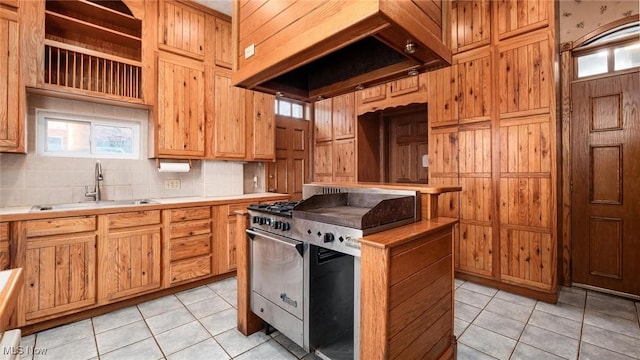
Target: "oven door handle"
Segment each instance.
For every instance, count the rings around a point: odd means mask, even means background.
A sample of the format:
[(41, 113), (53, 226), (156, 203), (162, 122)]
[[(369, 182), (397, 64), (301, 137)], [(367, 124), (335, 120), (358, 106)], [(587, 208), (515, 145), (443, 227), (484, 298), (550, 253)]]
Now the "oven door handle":
[(256, 232), (250, 229), (246, 229), (246, 232), (253, 241), (255, 236), (260, 236), (269, 240), (272, 240), (280, 244), (292, 247), (294, 247), (301, 257), (303, 257), (304, 249), (304, 243), (295, 241), (284, 238), (277, 235), (271, 234), (268, 235)]

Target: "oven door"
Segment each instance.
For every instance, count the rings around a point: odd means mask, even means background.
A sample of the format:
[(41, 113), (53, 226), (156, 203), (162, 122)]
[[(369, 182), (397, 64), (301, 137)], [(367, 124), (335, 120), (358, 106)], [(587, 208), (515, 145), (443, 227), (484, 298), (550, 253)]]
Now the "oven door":
[(304, 269), (304, 255), (307, 250), (304, 243), (276, 235), (263, 233), (258, 230), (246, 229), (251, 241), (251, 290), (265, 299), (301, 320), (303, 319)]

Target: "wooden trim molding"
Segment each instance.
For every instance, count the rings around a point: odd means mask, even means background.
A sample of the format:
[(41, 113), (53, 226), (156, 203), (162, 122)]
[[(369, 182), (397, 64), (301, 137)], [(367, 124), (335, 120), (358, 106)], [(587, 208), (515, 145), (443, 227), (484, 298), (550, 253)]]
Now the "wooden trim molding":
[(635, 22), (640, 21), (640, 14), (636, 14), (623, 18), (617, 20), (599, 27), (591, 32), (576, 40), (571, 44), (573, 45), (572, 49), (576, 49), (580, 47), (585, 43), (598, 36), (605, 32), (609, 31), (623, 25)]

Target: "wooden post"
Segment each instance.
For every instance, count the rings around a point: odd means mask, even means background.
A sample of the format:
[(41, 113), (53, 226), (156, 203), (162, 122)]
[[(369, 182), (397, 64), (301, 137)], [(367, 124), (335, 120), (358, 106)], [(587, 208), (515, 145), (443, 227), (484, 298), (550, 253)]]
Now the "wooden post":
[(249, 217), (246, 210), (235, 210), (237, 220), (236, 223), (236, 236), (237, 286), (237, 327), (240, 332), (246, 336), (261, 330), (264, 326), (264, 322), (250, 310), (250, 291), (249, 287), (250, 283), (250, 245), (245, 231), (248, 226), (248, 221)]

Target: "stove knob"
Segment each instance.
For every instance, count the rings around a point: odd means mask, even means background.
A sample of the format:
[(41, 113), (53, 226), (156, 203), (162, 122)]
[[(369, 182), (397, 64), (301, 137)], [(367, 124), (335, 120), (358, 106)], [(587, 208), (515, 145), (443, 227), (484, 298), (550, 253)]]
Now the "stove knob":
[(259, 224), (261, 225), (265, 225), (267, 221), (267, 218), (263, 217), (260, 217), (259, 220)]
[(260, 218), (257, 216), (253, 216), (252, 221), (253, 224), (258, 224), (260, 222)]
[(283, 231), (288, 231), (292, 228), (291, 227), (290, 223), (286, 222), (282, 222), (281, 225), (282, 232)]
[(324, 243), (334, 242), (334, 234), (332, 233), (325, 233), (324, 236)]
[(275, 229), (281, 229), (283, 223), (280, 221), (274, 221), (271, 226)]

